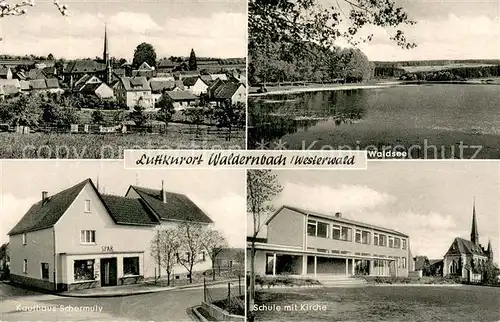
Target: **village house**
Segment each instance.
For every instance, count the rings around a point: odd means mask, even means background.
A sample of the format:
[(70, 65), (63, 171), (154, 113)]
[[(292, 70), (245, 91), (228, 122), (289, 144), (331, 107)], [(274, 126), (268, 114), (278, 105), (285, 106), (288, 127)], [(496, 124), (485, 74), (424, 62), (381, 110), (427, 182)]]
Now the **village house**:
[(101, 82), (102, 83), (88, 83), (83, 86), (79, 91), (80, 93), (88, 95), (93, 95), (103, 100), (109, 100), (114, 99), (114, 92), (112, 88), (106, 84)]
[[(173, 228), (182, 223), (190, 223), (205, 226), (213, 223), (211, 219), (185, 195), (135, 186), (130, 186), (124, 196), (107, 195), (100, 192), (90, 178), (53, 195), (42, 191), (40, 201), (34, 204), (9, 233), (10, 265), (10, 278), (12, 282), (55, 291), (123, 285), (157, 277), (167, 273), (155, 262), (155, 255), (151, 255), (151, 243), (161, 229)], [(209, 256), (203, 252), (194, 268), (194, 272), (204, 271), (211, 268)], [(179, 264), (175, 264), (172, 273), (174, 279), (186, 278), (188, 272)], [(189, 256), (191, 254), (182, 252), (178, 256)]]
[(126, 104), (126, 106), (132, 109), (135, 105), (139, 104), (145, 108), (150, 109), (154, 107), (152, 94), (150, 85), (145, 77), (122, 77), (118, 83), (115, 87), (115, 96), (118, 102), (121, 103)]
[(408, 276), (408, 265), (411, 260), (409, 249), (411, 244), (408, 235), (389, 228), (377, 226), (349, 219), (343, 218), (341, 213), (329, 214), (320, 213), (284, 205), (266, 220), (268, 238), (255, 242), (255, 270), (258, 275), (279, 275), (283, 274), (317, 276), (344, 276), (363, 275), (386, 276)]
[(212, 101), (218, 103), (229, 102), (233, 105), (239, 103), (246, 104), (246, 87), (240, 83), (226, 82), (224, 83), (218, 83), (219, 85), (212, 88), (209, 98), (211, 102)]
[(78, 92), (79, 91), (86, 85), (89, 84), (99, 84), (103, 82), (97, 77), (97, 76), (89, 74), (86, 74), (84, 75), (74, 83), (73, 90)]
[(13, 78), (13, 74), (11, 68), (9, 67), (0, 67), (0, 79), (11, 79)]
[(208, 88), (208, 84), (204, 81), (202, 79), (200, 76), (195, 76), (191, 77), (183, 78), (182, 81), (184, 85), (185, 89), (189, 91), (195, 95), (199, 96), (204, 93), (206, 93)]
[(145, 62), (143, 62), (139, 67), (137, 70), (133, 70), (132, 72), (132, 76), (135, 77), (146, 77), (147, 79), (151, 78), (155, 76), (155, 68), (151, 66)]
[(174, 69), (176, 66), (176, 64), (170, 60), (165, 58), (166, 59), (161, 59), (161, 60), (157, 62), (157, 72), (160, 73), (171, 73)]
[(150, 80), (150, 85), (152, 93), (154, 104), (161, 98), (163, 92), (166, 91), (182, 91), (184, 90), (184, 86), (181, 81), (177, 81), (162, 79), (154, 78)]
[(64, 80), (67, 84), (68, 83), (70, 88), (73, 88), (76, 81), (86, 74), (93, 75), (105, 79), (107, 70), (106, 69), (106, 64), (100, 63), (90, 60), (79, 60), (68, 63), (63, 72)]
[(165, 91), (162, 95), (167, 95), (172, 102), (175, 109), (177, 111), (183, 110), (188, 107), (193, 106), (198, 102), (199, 98), (190, 92), (188, 91)]

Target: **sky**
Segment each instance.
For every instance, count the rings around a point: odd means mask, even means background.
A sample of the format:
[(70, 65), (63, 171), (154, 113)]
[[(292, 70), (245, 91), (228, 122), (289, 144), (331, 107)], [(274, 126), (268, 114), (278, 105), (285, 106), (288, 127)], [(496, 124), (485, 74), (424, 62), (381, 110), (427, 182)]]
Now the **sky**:
[(214, 226), (224, 234), (230, 246), (235, 247), (244, 247), (246, 203), (245, 198), (245, 170), (124, 170), (123, 161), (50, 161), (45, 160), (29, 161), (0, 161), (0, 229), (0, 243), (8, 242), (7, 234), (34, 203), (40, 200), (42, 191), (48, 191), (50, 196), (89, 178), (96, 184), (98, 176), (101, 193), (124, 196), (129, 186), (134, 185), (155, 189), (161, 189), (162, 180), (167, 191), (185, 194), (207, 214), (214, 222)]
[[(36, 0), (36, 5), (28, 9), (28, 15), (0, 18), (0, 53), (20, 55), (30, 54), (47, 56), (51, 52), (55, 57), (80, 58), (102, 56), (103, 48), (104, 27), (107, 22), (110, 55), (131, 60), (135, 47), (143, 42), (148, 42), (155, 47), (158, 58), (174, 56), (188, 56), (193, 47), (197, 56), (226, 58), (239, 57), (246, 57), (246, 33), (247, 25), (245, 0), (140, 0), (59, 0), (68, 7), (69, 16), (61, 16), (51, 0)], [(18, 3), (22, 0), (7, 0), (11, 3)]]
[[(475, 196), (476, 212), (480, 243), (486, 247), (490, 239), (494, 250), (495, 262), (500, 263), (500, 161), (406, 161), (400, 162), (370, 161), (367, 170), (325, 170), (289, 170), (275, 171), (283, 190), (274, 201), (276, 210), (284, 204), (331, 215), (340, 211), (343, 217), (397, 230), (409, 235), (411, 252), (414, 256), (424, 255), (431, 259), (443, 258), (456, 236), (470, 240), (473, 202)], [(252, 230), (249, 216), (247, 216), (247, 234)], [(265, 225), (259, 237), (266, 237)]]
[[(390, 36), (395, 34), (394, 30), (371, 26), (364, 28), (363, 34), (368, 35), (374, 33), (374, 38), (370, 43), (359, 45), (360, 49), (373, 61), (389, 61), (450, 59), (500, 59), (500, 0), (447, 0), (443, 1), (427, 0), (395, 0), (397, 5), (403, 7), (408, 14), (410, 19), (418, 22), (415, 26), (402, 26), (407, 39), (418, 44), (417, 48), (406, 50), (401, 49), (389, 40)], [(324, 6), (331, 6), (339, 3), (345, 13), (349, 12), (349, 7), (341, 0), (317, 0)]]

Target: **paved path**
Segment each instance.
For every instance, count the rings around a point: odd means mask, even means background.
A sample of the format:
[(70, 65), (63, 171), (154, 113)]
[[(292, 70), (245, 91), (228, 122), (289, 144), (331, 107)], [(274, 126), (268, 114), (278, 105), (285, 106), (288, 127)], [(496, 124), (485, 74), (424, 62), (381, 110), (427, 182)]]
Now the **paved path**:
[[(113, 298), (70, 298), (24, 290), (5, 284), (0, 284), (0, 316), (3, 321), (26, 321), (41, 320), (46, 321), (65, 320), (78, 321), (105, 320), (112, 321), (135, 320), (162, 321), (186, 321), (191, 320), (186, 312), (186, 308), (201, 304), (203, 293), (202, 288), (182, 289), (155, 293)], [(223, 298), (227, 291), (225, 285), (211, 286), (211, 294), (214, 299)]]

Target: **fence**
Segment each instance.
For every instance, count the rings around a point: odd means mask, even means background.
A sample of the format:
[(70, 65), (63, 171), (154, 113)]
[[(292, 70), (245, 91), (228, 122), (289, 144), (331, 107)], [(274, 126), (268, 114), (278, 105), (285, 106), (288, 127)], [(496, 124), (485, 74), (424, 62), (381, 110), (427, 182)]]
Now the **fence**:
[(203, 288), (203, 302), (207, 303), (211, 303), (228, 312), (229, 314), (242, 315), (244, 314), (245, 307), (244, 298), (244, 286), (242, 283), (242, 278), (240, 275), (237, 282), (228, 282), (226, 296), (221, 299), (220, 296), (218, 298), (214, 297), (213, 292), (207, 284), (206, 280), (204, 277)]

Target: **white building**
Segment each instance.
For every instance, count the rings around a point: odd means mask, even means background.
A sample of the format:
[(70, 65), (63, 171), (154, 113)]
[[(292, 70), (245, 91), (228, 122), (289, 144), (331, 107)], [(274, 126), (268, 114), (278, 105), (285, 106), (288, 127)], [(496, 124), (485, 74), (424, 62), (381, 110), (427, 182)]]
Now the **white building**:
[[(42, 191), (42, 199), (33, 205), (24, 216), (9, 233), (10, 239), (9, 245), (11, 257), (10, 277), (11, 281), (46, 289), (59, 291), (129, 284), (157, 276), (159, 272), (165, 277), (164, 269), (160, 269), (150, 253), (150, 245), (160, 228), (173, 227), (179, 223), (187, 222), (210, 225), (213, 221), (189, 199), (184, 195), (133, 186), (129, 187), (125, 197), (106, 195), (100, 193), (89, 178), (76, 185), (51, 196)], [(210, 258), (203, 253), (193, 271), (205, 271), (211, 267)], [(173, 273), (173, 279), (186, 278), (187, 271), (177, 263)]]

